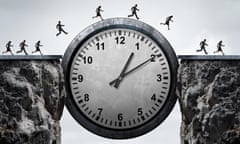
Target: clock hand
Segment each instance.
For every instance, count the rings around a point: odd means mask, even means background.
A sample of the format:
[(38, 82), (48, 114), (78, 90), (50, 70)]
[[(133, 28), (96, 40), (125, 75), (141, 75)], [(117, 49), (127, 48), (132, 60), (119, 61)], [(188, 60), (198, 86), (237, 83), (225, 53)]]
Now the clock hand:
[(132, 69), (125, 73), (124, 73), (123, 77), (124, 77), (130, 74), (139, 68), (146, 64), (150, 61), (153, 62), (156, 56), (154, 55), (152, 55), (151, 58), (148, 59), (142, 63), (138, 65)]
[[(151, 58), (148, 59), (142, 63), (133, 68), (127, 72), (122, 75), (121, 79), (122, 79), (126, 76), (130, 74), (136, 70), (149, 62), (149, 61), (154, 62), (154, 60), (156, 56), (157, 55), (151, 55)], [(118, 78), (114, 80), (109, 83), (116, 83), (114, 82), (118, 81)]]
[(121, 83), (123, 74), (125, 73), (134, 55), (134, 53), (132, 52), (129, 57), (121, 72), (117, 79), (115, 79), (117, 80), (113, 82), (113, 81), (108, 84), (113, 85), (114, 83), (114, 87), (117, 88), (118, 88), (120, 83)]

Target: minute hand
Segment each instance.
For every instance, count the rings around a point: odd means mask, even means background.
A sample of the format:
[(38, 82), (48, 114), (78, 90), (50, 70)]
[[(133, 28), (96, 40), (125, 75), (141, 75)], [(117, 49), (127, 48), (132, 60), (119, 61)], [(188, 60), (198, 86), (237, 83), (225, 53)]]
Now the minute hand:
[(122, 77), (124, 77), (130, 74), (141, 67), (146, 64), (150, 61), (153, 61), (155, 57), (155, 55), (152, 55), (154, 56), (150, 56), (152, 57), (148, 59), (142, 63), (138, 65), (132, 69), (125, 73), (124, 73)]
[[(134, 53), (131, 53), (127, 61), (127, 62), (124, 67), (116, 81), (113, 82), (115, 82), (114, 87), (117, 88), (118, 88), (120, 83), (121, 83), (123, 74), (124, 74), (128, 67), (134, 55)], [(110, 85), (114, 84), (110, 82)]]

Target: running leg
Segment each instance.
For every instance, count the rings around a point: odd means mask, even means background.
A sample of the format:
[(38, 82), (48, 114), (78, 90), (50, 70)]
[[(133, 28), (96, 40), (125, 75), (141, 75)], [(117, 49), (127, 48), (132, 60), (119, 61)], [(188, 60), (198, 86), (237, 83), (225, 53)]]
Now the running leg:
[(28, 54), (24, 48), (24, 51), (25, 55), (29, 55)]
[(224, 53), (225, 52), (221, 51), (222, 55), (224, 55)]
[(41, 51), (39, 51), (41, 55), (43, 55)]
[(207, 54), (208, 54), (205, 48), (203, 49), (206, 55)]
[(198, 50), (195, 51), (198, 52), (202, 51), (202, 49), (198, 49)]
[(137, 13), (135, 13), (136, 18), (139, 19), (139, 16), (138, 18)]
[(65, 34), (67, 35), (68, 33), (64, 30), (62, 29), (61, 31)]
[(129, 14), (128, 17), (130, 17), (134, 16), (133, 12), (130, 16)]
[(61, 34), (61, 31), (60, 31), (55, 35), (58, 36)]
[(21, 53), (23, 51), (21, 50), (20, 50), (15, 53)]
[(100, 15), (101, 20), (103, 20), (103, 17)]

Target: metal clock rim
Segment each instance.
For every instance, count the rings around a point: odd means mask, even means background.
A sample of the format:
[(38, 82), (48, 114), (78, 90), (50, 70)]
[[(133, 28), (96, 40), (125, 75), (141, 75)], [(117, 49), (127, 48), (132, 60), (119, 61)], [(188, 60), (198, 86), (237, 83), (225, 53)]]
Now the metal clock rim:
[[(94, 133), (102, 136), (108, 138), (120, 139), (131, 138), (139, 136), (144, 134), (150, 131), (163, 122), (167, 117), (170, 113), (174, 106), (176, 102), (177, 98), (175, 94), (175, 91), (171, 91), (171, 89), (176, 89), (176, 84), (178, 63), (176, 55), (174, 51), (168, 41), (164, 38), (162, 34), (152, 27), (142, 22), (133, 19), (125, 18), (113, 18), (107, 19), (96, 23), (91, 25), (78, 34), (71, 43), (65, 53), (63, 59), (62, 63), (64, 72), (66, 89), (67, 93), (66, 105), (69, 111), (76, 121), (80, 123), (83, 127)], [(135, 30), (140, 32), (148, 36), (156, 42), (162, 49), (169, 63), (171, 78), (170, 90), (166, 101), (162, 107), (156, 115), (150, 120), (146, 122), (139, 126), (125, 130), (116, 130), (109, 128), (104, 127), (98, 124), (93, 122), (82, 113), (76, 105), (74, 100), (70, 89), (69, 78), (70, 75), (68, 71), (71, 67), (70, 64), (76, 54), (76, 52), (79, 48), (84, 42), (86, 40), (90, 37), (98, 33), (107, 29), (113, 29), (115, 28), (123, 28)]]

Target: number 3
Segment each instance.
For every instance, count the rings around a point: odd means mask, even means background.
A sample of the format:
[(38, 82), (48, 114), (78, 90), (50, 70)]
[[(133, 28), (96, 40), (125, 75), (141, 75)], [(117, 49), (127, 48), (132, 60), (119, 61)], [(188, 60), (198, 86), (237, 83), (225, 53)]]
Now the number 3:
[(157, 74), (157, 81), (160, 82), (162, 81), (162, 77), (161, 74)]

